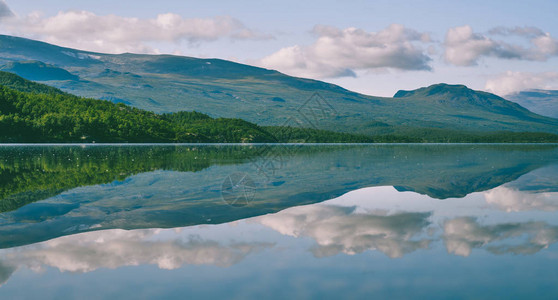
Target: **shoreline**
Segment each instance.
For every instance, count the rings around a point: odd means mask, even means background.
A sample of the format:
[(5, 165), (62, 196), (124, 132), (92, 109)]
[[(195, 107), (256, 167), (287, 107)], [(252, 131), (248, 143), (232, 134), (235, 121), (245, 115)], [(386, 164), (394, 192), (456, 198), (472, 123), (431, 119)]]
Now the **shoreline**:
[(360, 146), (393, 145), (431, 145), (435, 146), (446, 145), (522, 145), (553, 145), (558, 146), (558, 143), (525, 143), (511, 142), (509, 143), (0, 143), (0, 147), (19, 147), (17, 146), (34, 147), (65, 146), (70, 147), (78, 146), (82, 147), (111, 146)]

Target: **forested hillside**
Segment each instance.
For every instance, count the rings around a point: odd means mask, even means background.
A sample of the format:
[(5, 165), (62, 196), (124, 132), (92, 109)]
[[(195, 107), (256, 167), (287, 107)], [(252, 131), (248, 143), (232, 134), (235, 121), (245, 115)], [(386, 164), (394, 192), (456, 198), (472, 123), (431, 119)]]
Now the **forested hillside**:
[(380, 133), (373, 135), (360, 135), (309, 128), (281, 126), (261, 126), (241, 119), (215, 118), (195, 111), (160, 114), (109, 101), (78, 97), (48, 86), (32, 82), (10, 73), (0, 72), (0, 143), (57, 143), (80, 142), (115, 143), (228, 143), (317, 142), (321, 143), (332, 142), (409, 142), (413, 143), (432, 142), (558, 142), (558, 135), (548, 133), (518, 132), (471, 132), (431, 128), (402, 128), (396, 133)]
[[(162, 115), (128, 106), (121, 103), (116, 104), (109, 101), (77, 97), (48, 86), (29, 81), (10, 73), (0, 72), (0, 142), (134, 142), (138, 143), (155, 142), (212, 142), (235, 143), (310, 141), (334, 142), (339, 141), (362, 142), (373, 141), (368, 137), (337, 133), (321, 132), (313, 137), (305, 136), (305, 140), (270, 134), (266, 128), (240, 119), (216, 118), (197, 112), (181, 112)], [(297, 132), (302, 129), (290, 129)]]

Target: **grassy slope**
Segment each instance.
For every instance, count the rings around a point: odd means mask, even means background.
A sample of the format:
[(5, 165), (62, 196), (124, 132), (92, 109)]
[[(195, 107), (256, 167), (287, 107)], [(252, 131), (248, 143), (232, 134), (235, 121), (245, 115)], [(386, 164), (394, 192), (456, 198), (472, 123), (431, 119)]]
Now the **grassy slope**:
[[(131, 107), (121, 103), (117, 104), (111, 102), (77, 97), (47, 86), (29, 81), (10, 73), (0, 72), (0, 142), (182, 142), (282, 142), (301, 141), (298, 136), (274, 135), (264, 127), (239, 119), (213, 118), (199, 112), (181, 112), (161, 115)], [(369, 137), (313, 130), (302, 142), (369, 142), (373, 140)], [(290, 129), (296, 133), (302, 132), (302, 129)]]
[(55, 90), (49, 87), (24, 80), (10, 73), (0, 72), (0, 81), (7, 86), (0, 86), (0, 141), (7, 142), (66, 142), (87, 141), (110, 142), (256, 142), (272, 141), (272, 137), (260, 127), (242, 120), (230, 119), (195, 118), (185, 122), (176, 121), (192, 113), (186, 112), (172, 116), (163, 116), (121, 104), (115, 104), (108, 101), (81, 98)]
[[(199, 112), (182, 112), (160, 115), (128, 106), (124, 104), (77, 97), (47, 86), (25, 80), (11, 73), (0, 72), (0, 89), (0, 142), (184, 142), (413, 142), (558, 142), (558, 135), (542, 133), (481, 133), (461, 132), (444, 129), (422, 129), (414, 128), (396, 133), (379, 133), (375, 135), (354, 135), (311, 128), (297, 128), (285, 126), (260, 126), (240, 119), (212, 118)], [(385, 128), (384, 124), (378, 123), (379, 128)]]
[[(407, 135), (428, 130), (448, 130), (475, 132), (504, 131), (547, 132), (558, 133), (558, 120), (538, 116), (502, 99), (497, 101), (489, 94), (457, 89), (447, 86), (433, 94), (418, 93), (397, 98), (370, 97), (343, 89), (337, 86), (313, 80), (291, 77), (277, 72), (216, 59), (200, 59), (163, 55), (157, 56), (128, 54), (112, 55), (85, 52), (6, 36), (0, 38), (0, 60), (38, 60), (61, 67), (80, 77), (80, 80), (48, 81), (48, 84), (79, 95), (126, 103), (155, 112), (198, 111), (217, 117), (239, 118), (262, 125), (280, 125), (291, 118), (302, 119), (299, 108), (317, 92), (334, 108), (332, 113), (314, 121), (319, 129), (368, 134), (386, 134)], [(505, 109), (483, 104), (483, 100), (500, 103)], [(481, 101), (472, 104), (469, 99), (471, 95)], [(431, 90), (441, 88), (435, 85)]]

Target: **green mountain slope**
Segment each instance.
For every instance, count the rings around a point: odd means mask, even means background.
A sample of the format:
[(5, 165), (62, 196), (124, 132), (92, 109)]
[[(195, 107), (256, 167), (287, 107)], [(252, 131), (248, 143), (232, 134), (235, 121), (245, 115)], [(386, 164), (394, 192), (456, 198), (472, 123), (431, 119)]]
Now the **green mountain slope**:
[(319, 81), (292, 77), (274, 71), (217, 59), (201, 59), (168, 55), (149, 55), (127, 54), (114, 55), (95, 53), (59, 47), (31, 40), (7, 36), (0, 36), (0, 64), (9, 64), (15, 61), (40, 61), (66, 70), (80, 79), (44, 81), (50, 85), (77, 95), (123, 103), (159, 113), (196, 110), (214, 117), (239, 118), (261, 125), (281, 125), (291, 121), (293, 126), (309, 127), (330, 130), (366, 134), (385, 134), (428, 135), (444, 130), (475, 132), (505, 131), (558, 133), (558, 120), (537, 115), (515, 104), (491, 94), (470, 90), (463, 86), (437, 85), (414, 91), (398, 92), (394, 98), (371, 97), (346, 90), (337, 86)]
[(535, 123), (550, 130), (557, 125), (558, 120), (538, 115), (515, 103), (490, 93), (472, 90), (462, 85), (437, 84), (432, 86), (411, 91), (399, 91), (394, 96), (394, 100), (402, 102), (404, 106), (411, 106), (415, 105), (423, 109), (432, 108), (425, 119), (432, 123), (432, 127), (440, 127), (436, 124), (444, 121), (453, 123), (457, 127), (465, 127), (473, 122), (480, 128), (492, 129), (496, 126), (502, 129), (516, 131), (512, 128), (518, 128), (523, 131), (531, 131), (529, 128)]
[(257, 125), (238, 119), (213, 119), (208, 116), (194, 112), (185, 112), (169, 115), (161, 115), (120, 104), (78, 97), (70, 94), (66, 94), (49, 87), (24, 80), (10, 73), (0, 72), (0, 82), (5, 82), (7, 86), (0, 85), (0, 142), (88, 142), (92, 141), (103, 142), (269, 142), (274, 140), (269, 133)]
[[(124, 104), (78, 97), (48, 86), (26, 80), (14, 74), (0, 71), (0, 143), (34, 142), (135, 142), (139, 143), (152, 142), (232, 142), (240, 143), (253, 142), (374, 142), (370, 136), (362, 136), (304, 128), (276, 127), (264, 127), (236, 118), (213, 118), (203, 113), (186, 111), (164, 114), (159, 114), (131, 107)], [(558, 140), (558, 135), (552, 139)]]

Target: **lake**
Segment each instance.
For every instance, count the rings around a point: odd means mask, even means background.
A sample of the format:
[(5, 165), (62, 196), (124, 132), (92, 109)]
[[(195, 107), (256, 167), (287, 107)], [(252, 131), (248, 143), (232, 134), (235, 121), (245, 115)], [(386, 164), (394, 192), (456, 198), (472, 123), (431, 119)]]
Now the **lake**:
[(0, 146), (0, 299), (42, 298), (169, 299), (175, 298), (278, 299), (360, 299), (388, 298), (469, 299), (558, 298), (558, 145), (298, 145), (88, 145)]

